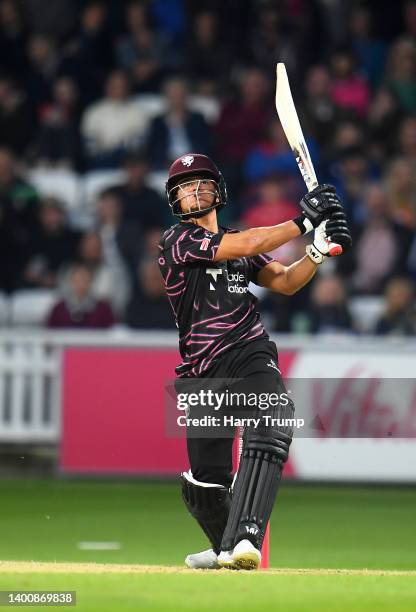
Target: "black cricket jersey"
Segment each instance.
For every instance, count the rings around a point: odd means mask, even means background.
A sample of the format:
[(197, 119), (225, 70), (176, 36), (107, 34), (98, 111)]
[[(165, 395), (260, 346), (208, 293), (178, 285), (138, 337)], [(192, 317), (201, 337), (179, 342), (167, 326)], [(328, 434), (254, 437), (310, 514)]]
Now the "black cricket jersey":
[(220, 226), (217, 234), (189, 222), (181, 222), (169, 228), (163, 235), (159, 244), (159, 266), (164, 280), (166, 292), (174, 313), (179, 333), (179, 346), (182, 362), (175, 370), (178, 377), (195, 377), (201, 375), (229, 348), (244, 344), (255, 339), (268, 338), (256, 307), (257, 299), (248, 289), (249, 281), (256, 283), (258, 271), (274, 259), (266, 254), (223, 261), (213, 261), (222, 237), (226, 233), (236, 233), (240, 231)]

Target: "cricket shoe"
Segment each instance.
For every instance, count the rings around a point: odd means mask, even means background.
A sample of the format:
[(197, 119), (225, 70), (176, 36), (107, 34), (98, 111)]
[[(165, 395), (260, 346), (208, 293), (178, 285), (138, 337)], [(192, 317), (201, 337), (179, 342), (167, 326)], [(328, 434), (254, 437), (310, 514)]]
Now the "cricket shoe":
[(218, 558), (216, 553), (211, 549), (197, 553), (188, 555), (185, 560), (185, 564), (192, 569), (222, 569), (218, 562)]
[(237, 544), (232, 551), (222, 551), (218, 556), (218, 562), (220, 566), (230, 569), (234, 569), (255, 570), (259, 568), (261, 561), (261, 553), (249, 540), (245, 539), (237, 543)]

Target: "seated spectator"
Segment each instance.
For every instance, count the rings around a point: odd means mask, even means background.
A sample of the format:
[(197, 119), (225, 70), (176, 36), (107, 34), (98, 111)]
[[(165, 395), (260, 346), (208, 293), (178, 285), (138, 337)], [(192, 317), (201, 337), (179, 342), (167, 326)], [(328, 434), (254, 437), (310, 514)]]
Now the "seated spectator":
[(360, 118), (364, 118), (367, 112), (370, 99), (370, 91), (367, 82), (364, 77), (360, 75), (355, 71), (354, 58), (349, 51), (344, 50), (333, 53), (331, 57), (332, 83), (331, 89), (333, 102), (341, 109), (346, 111), (350, 111)]
[(27, 58), (25, 53), (27, 34), (22, 5), (13, 0), (3, 0), (0, 4), (0, 70), (14, 75), (25, 74), (27, 67)]
[(147, 125), (138, 112), (136, 101), (129, 96), (129, 82), (127, 76), (122, 71), (113, 71), (107, 78), (104, 98), (86, 108), (82, 117), (81, 128), (81, 133), (83, 137), (88, 166), (92, 168), (109, 168), (118, 166), (126, 152), (137, 147), (142, 141)]
[(374, 34), (373, 21), (373, 13), (365, 6), (359, 5), (352, 8), (349, 27), (350, 31), (351, 46), (357, 61), (359, 70), (372, 86), (377, 86), (383, 77), (386, 55), (386, 44), (381, 40), (376, 38)]
[(44, 107), (40, 117), (40, 125), (30, 152), (37, 165), (41, 166), (70, 168), (75, 169), (81, 166), (81, 147), (79, 129), (78, 94), (76, 83), (70, 77), (60, 77), (53, 83), (53, 101)]
[(29, 39), (28, 46), (28, 52), (29, 66), (27, 74), (25, 78), (25, 90), (27, 93), (29, 101), (33, 106), (35, 114), (38, 116), (44, 104), (48, 103), (52, 90), (52, 83), (57, 77), (59, 73), (61, 65), (61, 57), (52, 38), (39, 34), (35, 34)]
[(162, 115), (155, 117), (150, 126), (147, 143), (150, 162), (153, 168), (161, 170), (166, 169), (173, 160), (182, 155), (194, 151), (209, 155), (211, 154), (211, 144), (209, 130), (205, 120), (201, 114), (189, 110), (188, 103), (188, 85), (184, 79), (174, 76), (165, 83), (163, 91), (167, 105), (167, 111)]
[(414, 335), (416, 332), (415, 290), (413, 283), (406, 278), (394, 277), (388, 284), (385, 293), (386, 303), (385, 312), (375, 326), (375, 333), (381, 335), (396, 335), (403, 336)]
[(416, 117), (412, 116), (403, 119), (399, 127), (398, 144), (399, 145), (398, 150), (399, 155), (405, 157), (409, 161), (416, 165)]
[(92, 281), (92, 295), (98, 300), (105, 300), (110, 303), (114, 311), (118, 316), (122, 316), (125, 307), (130, 295), (130, 280), (127, 274), (120, 272), (120, 265), (115, 265), (113, 260), (107, 261), (107, 253), (104, 252), (104, 247), (100, 235), (97, 231), (92, 231), (83, 235), (80, 242), (76, 261), (88, 267), (93, 276)]
[(16, 286), (17, 282), (21, 277), (21, 268), (23, 264), (23, 253), (26, 253), (27, 245), (31, 235), (38, 226), (38, 196), (34, 188), (19, 176), (16, 160), (10, 150), (0, 147), (0, 287), (6, 291), (12, 291)]
[(416, 181), (414, 167), (410, 160), (402, 157), (392, 160), (387, 170), (386, 177), (386, 187), (390, 203), (390, 209), (392, 218), (399, 224), (411, 229), (416, 228)]
[(221, 34), (217, 16), (214, 12), (207, 10), (202, 10), (195, 15), (190, 38), (185, 54), (186, 60), (186, 68), (187, 74), (197, 89), (205, 89), (215, 90), (216, 84), (224, 82), (229, 76), (230, 69), (229, 56), (229, 50), (224, 38)]
[(143, 3), (135, 1), (128, 4), (126, 11), (126, 17), (128, 33), (120, 39), (116, 47), (116, 54), (118, 65), (130, 74), (133, 90), (138, 93), (158, 91), (161, 83), (163, 65), (167, 54), (163, 42), (151, 26), (147, 8)]
[(77, 82), (83, 107), (91, 103), (98, 98), (103, 89), (106, 77), (113, 64), (113, 46), (108, 26), (108, 13), (106, 5), (102, 0), (87, 0), (82, 6), (79, 27), (66, 47), (62, 65), (62, 73), (70, 75)]
[(100, 195), (97, 202), (97, 232), (100, 237), (103, 248), (104, 262), (114, 270), (114, 274), (119, 277), (119, 282), (123, 277), (127, 289), (131, 283), (130, 278), (133, 278), (141, 249), (142, 235), (137, 224), (124, 222), (122, 215), (123, 204), (118, 190), (114, 188), (103, 190)]
[(25, 93), (17, 88), (11, 79), (4, 76), (0, 76), (0, 141), (2, 145), (10, 149), (14, 154), (21, 155), (25, 152), (33, 131), (33, 118), (27, 104)]
[(326, 151), (332, 141), (333, 135), (337, 125), (340, 113), (333, 100), (331, 94), (331, 81), (328, 69), (323, 66), (313, 66), (307, 74), (305, 88), (305, 97), (300, 100), (300, 105), (299, 110), (301, 117), (301, 121), (305, 135), (311, 137)]
[(63, 204), (57, 199), (50, 197), (42, 200), (39, 212), (39, 224), (30, 235), (26, 249), (26, 260), (23, 272), (22, 285), (27, 287), (40, 288), (56, 288), (58, 280), (58, 273), (62, 266), (66, 265), (74, 259), (80, 238), (80, 233), (68, 227)]
[[(246, 159), (244, 169), (244, 175), (247, 180), (252, 181), (261, 179), (273, 173), (280, 173), (289, 174), (299, 181), (299, 169), (280, 122), (277, 118), (273, 118), (270, 122), (266, 131), (268, 137), (257, 143), (249, 153)], [(308, 147), (316, 169), (318, 170), (318, 153), (315, 144), (308, 139)]]
[[(260, 67), (268, 73), (272, 73), (275, 68), (276, 62), (284, 62), (288, 70), (289, 74), (296, 76), (297, 70), (297, 63), (301, 50), (301, 36), (297, 36), (287, 25), (283, 17), (283, 10), (281, 3), (273, 2), (263, 2), (256, 6), (255, 15), (255, 20), (248, 39), (249, 46), (248, 51), (250, 60), (256, 65)], [(305, 5), (303, 9), (306, 13), (307, 9)]]
[(267, 97), (268, 82), (262, 72), (254, 68), (243, 71), (238, 82), (239, 90), (236, 96), (223, 104), (218, 121), (215, 127), (219, 160), (224, 173), (231, 196), (237, 195), (240, 189), (242, 165), (248, 154), (264, 135), (272, 114), (273, 107)]
[(371, 165), (364, 147), (356, 146), (352, 146), (339, 151), (336, 161), (332, 165), (330, 169), (331, 175), (329, 182), (333, 183), (336, 187), (348, 215), (353, 222), (360, 222), (363, 216), (362, 200), (365, 187), (368, 181), (377, 177), (377, 172)]
[(410, 39), (401, 39), (393, 45), (390, 49), (385, 78), (385, 84), (392, 92), (399, 103), (401, 110), (409, 114), (416, 112), (416, 43)]
[(138, 279), (138, 286), (126, 311), (126, 322), (129, 327), (140, 329), (176, 329), (172, 315), (172, 311), (166, 295), (164, 284), (155, 258), (145, 258), (139, 265), (137, 269)]
[(299, 210), (297, 203), (289, 199), (285, 187), (285, 179), (271, 175), (262, 180), (259, 184), (257, 190), (257, 199), (246, 209), (241, 218), (242, 223), (246, 227), (262, 227), (270, 225), (276, 225), (298, 216)]
[(351, 274), (352, 286), (358, 292), (364, 294), (378, 294), (382, 292), (386, 282), (390, 276), (404, 267), (408, 258), (413, 235), (411, 231), (396, 223), (390, 217), (390, 204), (386, 192), (380, 184), (371, 184), (365, 190), (363, 200), (364, 217), (358, 235), (354, 239), (354, 249), (344, 257), (350, 256), (355, 261), (354, 268)]
[(63, 298), (54, 305), (47, 319), (47, 328), (59, 328), (106, 329), (112, 327), (115, 322), (114, 316), (109, 303), (103, 300), (97, 300), (92, 289), (93, 275), (91, 271), (87, 266), (80, 264), (76, 264), (70, 270), (67, 280), (63, 289)]
[(126, 157), (124, 163), (127, 179), (125, 184), (117, 188), (123, 203), (123, 221), (135, 223), (138, 227), (145, 232), (153, 228), (161, 228), (173, 223), (169, 207), (166, 201), (153, 189), (146, 185), (146, 179), (149, 172), (149, 165), (146, 156), (142, 153), (136, 152)]
[(348, 305), (345, 287), (341, 277), (334, 275), (329, 275), (325, 276), (320, 276), (313, 282), (310, 309), (306, 314), (309, 322), (309, 331), (312, 333), (322, 333), (349, 332), (353, 329), (352, 320)]
[(401, 113), (398, 103), (392, 92), (387, 87), (382, 87), (377, 90), (370, 103), (367, 120), (372, 158), (379, 163), (383, 163), (393, 152), (397, 136), (398, 126), (400, 121)]

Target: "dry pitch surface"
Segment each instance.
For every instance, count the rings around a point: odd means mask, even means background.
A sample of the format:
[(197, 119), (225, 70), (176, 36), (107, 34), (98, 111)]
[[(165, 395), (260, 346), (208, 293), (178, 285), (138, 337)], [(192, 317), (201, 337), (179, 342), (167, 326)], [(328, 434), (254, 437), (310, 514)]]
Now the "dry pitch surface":
[[(170, 566), (119, 564), (77, 563), (52, 563), (29, 561), (0, 561), (0, 573), (33, 573), (96, 574), (195, 574), (208, 574), (229, 573), (229, 570), (208, 571), (204, 570), (193, 570), (180, 566)], [(403, 576), (416, 578), (416, 570), (388, 570), (360, 569), (290, 568), (271, 568), (259, 570), (259, 572), (243, 572), (248, 574), (289, 575), (338, 575), (361, 576)]]

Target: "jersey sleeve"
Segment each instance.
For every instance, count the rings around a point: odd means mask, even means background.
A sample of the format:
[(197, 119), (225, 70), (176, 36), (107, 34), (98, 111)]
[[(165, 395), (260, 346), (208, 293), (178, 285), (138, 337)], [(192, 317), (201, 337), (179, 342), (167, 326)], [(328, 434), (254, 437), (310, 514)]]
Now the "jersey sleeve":
[(250, 281), (258, 285), (257, 280), (258, 272), (264, 267), (276, 259), (267, 254), (258, 254), (260, 255), (253, 256), (249, 258), (250, 262), (251, 276)]
[(223, 234), (214, 234), (201, 227), (184, 229), (171, 238), (165, 246), (165, 257), (171, 265), (180, 265), (196, 263), (203, 261), (209, 262), (213, 261)]

